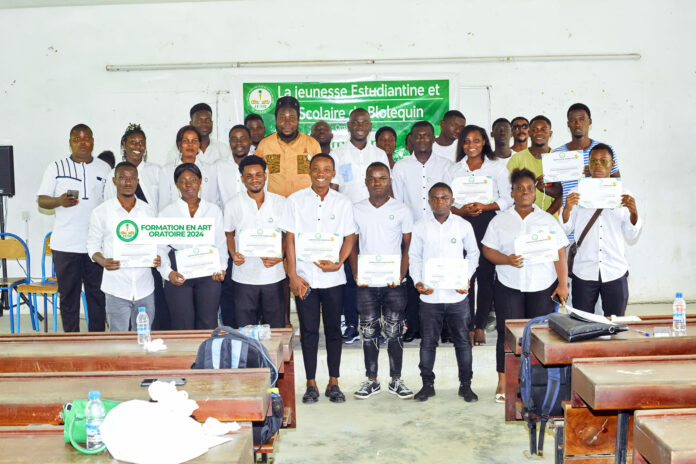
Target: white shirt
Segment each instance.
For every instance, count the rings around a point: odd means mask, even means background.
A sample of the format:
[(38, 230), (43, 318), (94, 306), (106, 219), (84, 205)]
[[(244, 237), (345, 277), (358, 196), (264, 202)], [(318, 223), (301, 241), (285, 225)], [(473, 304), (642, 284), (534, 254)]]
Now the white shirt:
[[(411, 243), (409, 250), (409, 270), (414, 283), (424, 282), (424, 266), (426, 261), (431, 258), (463, 258), (465, 250), (469, 268), (468, 277), (470, 281), (478, 266), (480, 253), (471, 223), (451, 213), (442, 225), (431, 213), (420, 220), (414, 225)], [(443, 303), (456, 303), (465, 299), (468, 294), (460, 294), (450, 288), (442, 290), (436, 290), (430, 295), (420, 295), (421, 301), (432, 304)]]
[(37, 197), (43, 195), (53, 197), (58, 197), (70, 190), (75, 190), (79, 192), (77, 205), (68, 208), (60, 206), (55, 208), (55, 218), (51, 240), (51, 249), (64, 252), (87, 253), (86, 245), (90, 216), (94, 208), (103, 202), (105, 184), (111, 167), (103, 161), (95, 157), (88, 163), (77, 162), (69, 157), (51, 163), (44, 172), (41, 184), (37, 192)]
[[(577, 252), (572, 271), (574, 275), (583, 280), (596, 281), (601, 277), (602, 282), (609, 282), (624, 276), (628, 270), (628, 263), (625, 257), (624, 248), (624, 236), (629, 240), (635, 239), (638, 235), (642, 226), (641, 216), (634, 226), (631, 222), (629, 209), (625, 207), (613, 209), (604, 209), (588, 232)], [(579, 240), (580, 236), (593, 215), (597, 209), (580, 208), (577, 204), (571, 211), (569, 221), (561, 225), (567, 234), (573, 232), (575, 237)], [(624, 190), (624, 194), (631, 195), (628, 191)], [(577, 193), (577, 187), (571, 191)]]
[[(526, 234), (541, 233), (555, 233), (558, 249), (565, 248), (569, 242), (561, 226), (555, 217), (533, 205), (533, 211), (526, 218), (522, 219), (514, 207), (500, 213), (489, 223), (482, 244), (505, 255), (514, 254), (514, 241), (517, 236)], [(496, 265), (497, 279), (507, 287), (525, 292), (534, 292), (544, 290), (550, 287), (557, 278), (554, 262), (524, 265), (521, 269), (510, 265)]]
[[(227, 249), (226, 238), (224, 232), (224, 224), (223, 215), (219, 207), (215, 204), (201, 199), (197, 210), (193, 217), (196, 218), (213, 218), (214, 239), (215, 243), (204, 243), (193, 245), (179, 245), (159, 246), (158, 250), (161, 261), (161, 266), (157, 269), (165, 280), (169, 280), (169, 275), (172, 270), (170, 259), (168, 254), (171, 248), (178, 250), (188, 249), (202, 245), (210, 246), (215, 245), (218, 249), (221, 269), (226, 270), (229, 255)], [(183, 199), (177, 199), (175, 202), (170, 204), (159, 213), (159, 217), (180, 217), (191, 218), (187, 204)]]
[(424, 165), (413, 155), (407, 156), (395, 163), (392, 173), (392, 187), (395, 198), (407, 204), (411, 210), (415, 223), (425, 215), (432, 214), (428, 202), (428, 191), (435, 183), (440, 182), (448, 183), (450, 179), (447, 172), (452, 163), (444, 158), (432, 154)]
[[(332, 189), (329, 190), (323, 201), (311, 186), (293, 193), (288, 197), (284, 214), (280, 227), (287, 232), (295, 234), (302, 232), (336, 233), (344, 237), (355, 233), (352, 204), (348, 198)], [(296, 268), (297, 274), (308, 282), (312, 288), (329, 288), (347, 283), (343, 266), (336, 272), (323, 272), (316, 264), (296, 261)]]
[[(233, 158), (231, 150), (228, 143), (219, 141), (211, 137), (210, 139), (210, 143), (205, 152), (200, 151), (198, 156), (204, 163), (212, 164), (219, 159), (227, 159), (232, 160)], [(168, 164), (177, 162), (180, 160), (181, 154), (179, 150), (175, 144), (169, 151), (166, 159)]]
[[(153, 163), (147, 162), (143, 160), (137, 168), (138, 172), (139, 184), (144, 194), (148, 204), (152, 207), (155, 213), (158, 212), (160, 172), (161, 169), (159, 165)], [(115, 170), (112, 169), (107, 180), (104, 195), (105, 199), (111, 199), (116, 197), (116, 187), (113, 182), (115, 175)]]
[[(87, 243), (87, 248), (90, 259), (94, 261), (93, 255), (100, 251), (105, 258), (114, 258), (114, 243), (115, 225), (118, 219), (148, 218), (157, 216), (154, 209), (146, 203), (136, 199), (133, 209), (129, 212), (124, 209), (116, 197), (106, 201), (94, 209), (91, 215)], [(150, 268), (123, 268), (116, 270), (103, 270), (101, 290), (105, 293), (127, 300), (134, 301), (146, 297), (154, 292), (154, 282)]]
[(442, 157), (446, 159), (452, 163), (456, 163), (456, 149), (458, 144), (458, 140), (454, 140), (454, 142), (448, 146), (443, 146), (439, 144), (435, 141), (432, 148), (434, 154), (438, 156)]
[(467, 162), (468, 156), (465, 156), (462, 160), (451, 166), (448, 171), (449, 182), (447, 183), (451, 186), (454, 179), (459, 177), (480, 176), (488, 176), (492, 177), (493, 183), (493, 202), (497, 204), (500, 211), (504, 211), (513, 205), (513, 201), (511, 195), (510, 175), (507, 169), (507, 160), (501, 160), (499, 159), (491, 160), (483, 156), (484, 161), (480, 168), (473, 171), (470, 170)]
[(350, 140), (332, 152), (331, 155), (334, 159), (337, 173), (332, 182), (339, 186), (339, 192), (349, 197), (352, 203), (355, 204), (370, 197), (365, 183), (367, 166), (374, 162), (381, 162), (389, 168), (389, 164), (386, 152), (368, 142), (362, 150), (359, 149)]
[(232, 160), (220, 159), (214, 164), (217, 175), (217, 183), (219, 194), (219, 200), (223, 207), (234, 197), (241, 192), (246, 192), (246, 188), (242, 182), (238, 164)]
[[(255, 200), (251, 198), (246, 190), (235, 196), (225, 204), (224, 215), (225, 232), (235, 232), (235, 240), (236, 250), (239, 251), (239, 230), (247, 228), (260, 229), (278, 229), (278, 234), (282, 233), (279, 229), (285, 208), (286, 198), (270, 192), (264, 192), (264, 201), (259, 209)], [(240, 266), (233, 264), (231, 279), (236, 282), (253, 285), (264, 285), (277, 282), (285, 278), (285, 272), (282, 261), (270, 268), (266, 268), (260, 258), (245, 256), (245, 262)]]
[[(183, 163), (179, 162), (173, 163), (162, 167), (160, 171), (159, 190), (159, 200), (158, 205), (160, 211), (170, 204), (180, 199), (180, 193), (174, 181), (174, 174), (176, 167)], [(215, 165), (212, 165), (199, 160), (200, 151), (194, 164), (199, 167), (202, 175), (200, 198), (205, 200), (210, 203), (219, 204), (217, 174)]]

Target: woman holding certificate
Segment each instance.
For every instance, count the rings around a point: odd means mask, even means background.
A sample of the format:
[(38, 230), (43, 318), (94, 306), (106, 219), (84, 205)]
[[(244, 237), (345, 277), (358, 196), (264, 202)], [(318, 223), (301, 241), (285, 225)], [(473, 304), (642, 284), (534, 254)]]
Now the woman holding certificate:
[[(463, 128), (458, 139), (456, 163), (448, 171), (455, 200), (452, 212), (468, 221), (472, 225), (479, 250), (482, 246), (481, 242), (491, 221), (496, 215), (496, 211), (504, 211), (512, 205), (512, 200), (509, 195), (510, 187), (509, 177), (505, 160), (496, 159), (485, 130), (479, 127), (471, 125)], [(470, 332), (474, 332), (472, 345), (485, 345), (485, 327), (493, 300), (493, 288), (495, 273), (495, 266), (481, 254), (477, 270), (472, 279), (469, 296), (470, 322)], [(478, 291), (476, 295), (474, 284), (478, 280)], [(473, 311), (475, 302), (477, 310)]]
[(497, 402), (505, 402), (504, 353), (504, 334), (505, 320), (531, 318), (553, 312), (555, 305), (551, 299), (555, 294), (563, 303), (568, 297), (568, 276), (565, 251), (568, 241), (565, 233), (555, 218), (535, 205), (535, 175), (526, 168), (512, 171), (511, 176), (513, 207), (496, 216), (490, 223), (482, 242), (484, 256), (496, 266), (497, 279), (494, 285), (494, 300), (497, 316), (497, 326), (496, 367), (499, 377), (495, 398)]
[[(194, 163), (183, 163), (175, 168), (173, 179), (181, 197), (160, 212), (160, 218), (212, 219), (213, 243), (198, 243), (197, 238), (188, 238), (169, 245), (160, 246), (159, 254), (163, 260), (159, 270), (165, 280), (165, 294), (171, 315), (171, 330), (210, 329), (216, 328), (218, 324), (218, 309), (222, 282), (224, 278), (228, 257), (223, 221), (223, 214), (218, 206), (199, 197), (202, 178), (201, 170)], [(181, 221), (182, 225), (191, 221)]]

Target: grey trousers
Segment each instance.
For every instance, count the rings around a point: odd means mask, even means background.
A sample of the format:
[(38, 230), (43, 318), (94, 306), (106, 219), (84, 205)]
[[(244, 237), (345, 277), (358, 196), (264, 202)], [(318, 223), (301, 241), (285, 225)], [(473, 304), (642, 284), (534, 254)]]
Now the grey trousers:
[(155, 312), (155, 298), (153, 293), (141, 299), (133, 301), (120, 298), (109, 294), (105, 294), (106, 300), (106, 314), (108, 325), (108, 330), (111, 332), (135, 331), (137, 326), (136, 319), (139, 307), (145, 307), (151, 327), (154, 320)]

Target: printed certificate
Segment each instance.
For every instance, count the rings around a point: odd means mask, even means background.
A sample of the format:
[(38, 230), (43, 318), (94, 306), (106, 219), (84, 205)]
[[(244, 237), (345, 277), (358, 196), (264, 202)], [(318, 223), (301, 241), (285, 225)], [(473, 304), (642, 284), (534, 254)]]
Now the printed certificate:
[(425, 261), (424, 270), (424, 285), (428, 288), (432, 288), (437, 290), (446, 289), (452, 289), (457, 290), (468, 289), (469, 273), (469, 269), (468, 260), (464, 258), (430, 258)]
[(390, 284), (394, 284), (398, 285), (400, 283), (401, 261), (401, 255), (374, 255), (358, 254), (358, 285), (365, 285), (378, 287)]
[(187, 279), (210, 276), (215, 273), (222, 272), (221, 267), (219, 253), (216, 246), (209, 246), (203, 245), (195, 247), (181, 250), (176, 250), (176, 257), (177, 271)]
[(451, 185), (456, 204), (462, 205), (476, 202), (484, 204), (489, 204), (493, 202), (493, 181), (491, 176), (465, 176), (454, 178)]
[(524, 260), (523, 265), (527, 265), (558, 261), (558, 246), (555, 234), (550, 232), (540, 232), (538, 233), (520, 235), (515, 238), (514, 245), (515, 254), (522, 256)]
[(248, 229), (241, 229), (236, 232), (238, 235), (238, 252), (247, 257), (255, 257), (278, 258), (282, 257), (282, 232), (277, 229), (264, 229), (260, 228), (256, 229), (246, 228)]
[(560, 151), (556, 152), (546, 153), (542, 154), (542, 168), (544, 176), (544, 183), (557, 182), (573, 180), (577, 180), (583, 177), (584, 165), (584, 155), (582, 151)]
[(137, 244), (125, 243), (118, 241), (114, 241), (114, 248), (113, 259), (120, 261), (120, 268), (138, 268), (153, 267), (153, 263), (157, 256), (157, 244)]
[(613, 209), (621, 206), (622, 184), (621, 179), (617, 178), (581, 178), (578, 184), (578, 192), (580, 196), (578, 207), (587, 208), (600, 208)]
[(295, 246), (296, 260), (302, 262), (317, 262), (321, 260), (328, 260), (337, 263), (339, 260), (340, 249), (343, 243), (343, 238), (336, 233), (308, 232), (300, 232), (295, 235)]

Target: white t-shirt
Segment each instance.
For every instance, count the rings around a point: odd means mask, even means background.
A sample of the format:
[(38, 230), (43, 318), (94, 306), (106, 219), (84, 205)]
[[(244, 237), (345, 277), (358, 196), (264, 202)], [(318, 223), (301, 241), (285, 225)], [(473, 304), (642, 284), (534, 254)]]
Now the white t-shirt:
[[(154, 212), (158, 213), (160, 173), (161, 169), (159, 165), (150, 162), (142, 161), (138, 167), (139, 184), (145, 196), (148, 205), (153, 208)], [(115, 170), (112, 169), (106, 182), (105, 193), (104, 195), (105, 199), (111, 199), (116, 197), (116, 187), (113, 182), (115, 175)]]
[(389, 168), (389, 163), (386, 153), (381, 149), (369, 143), (361, 150), (349, 141), (330, 153), (334, 159), (336, 167), (336, 175), (332, 181), (339, 186), (339, 192), (349, 197), (352, 203), (355, 204), (363, 200), (367, 199), (369, 195), (365, 182), (367, 167), (374, 162), (381, 162)]
[[(225, 204), (224, 213), (225, 232), (235, 232), (235, 243), (237, 251), (239, 251), (239, 230), (251, 228), (256, 229), (277, 229), (278, 234), (282, 234), (280, 227), (285, 208), (286, 198), (276, 194), (268, 192), (264, 192), (264, 201), (259, 209), (255, 200), (251, 198), (246, 190), (235, 196)], [(282, 262), (267, 269), (259, 257), (245, 256), (245, 262), (240, 266), (233, 264), (231, 279), (236, 282), (252, 285), (264, 285), (277, 282), (285, 278), (285, 271)]]
[[(208, 164), (212, 164), (219, 159), (227, 159), (232, 160), (233, 156), (228, 143), (219, 141), (211, 137), (210, 139), (210, 143), (205, 152), (201, 151), (199, 154), (200, 160)], [(169, 151), (167, 155), (166, 162), (168, 164), (178, 162), (181, 156), (181, 154), (175, 144)]]
[(437, 182), (449, 183), (450, 179), (447, 173), (452, 163), (444, 158), (432, 154), (424, 165), (412, 154), (396, 162), (392, 171), (392, 187), (395, 198), (405, 203), (411, 210), (415, 222), (425, 215), (432, 214), (428, 202), (428, 191)]
[(90, 216), (94, 208), (103, 202), (105, 185), (111, 166), (96, 157), (87, 163), (76, 162), (70, 157), (51, 163), (44, 172), (41, 184), (37, 192), (37, 197), (43, 195), (53, 197), (58, 197), (70, 190), (75, 190), (79, 192), (77, 205), (68, 208), (59, 206), (55, 210), (55, 218), (51, 240), (51, 249), (64, 252), (81, 253), (87, 253), (86, 245)]
[[(174, 181), (174, 174), (176, 167), (183, 163), (179, 162), (163, 166), (160, 171), (159, 192), (159, 200), (158, 205), (160, 211), (170, 204), (180, 199), (180, 193)], [(211, 165), (199, 160), (198, 155), (194, 164), (199, 167), (202, 175), (200, 197), (210, 203), (213, 203), (219, 206), (219, 193), (217, 179), (217, 173), (215, 165)]]
[(508, 209), (513, 203), (511, 195), (511, 188), (509, 171), (507, 169), (507, 160), (503, 159), (490, 160), (484, 156), (482, 167), (474, 171), (470, 171), (467, 161), (468, 157), (466, 156), (448, 169), (448, 175), (449, 179), (448, 183), (451, 187), (454, 179), (461, 177), (480, 176), (488, 176), (492, 177), (493, 185), (493, 203), (496, 203), (501, 211)]
[(440, 156), (448, 160), (453, 163), (457, 162), (456, 161), (456, 149), (458, 142), (456, 139), (454, 142), (448, 146), (443, 146), (439, 144), (435, 141), (432, 147), (433, 154)]

